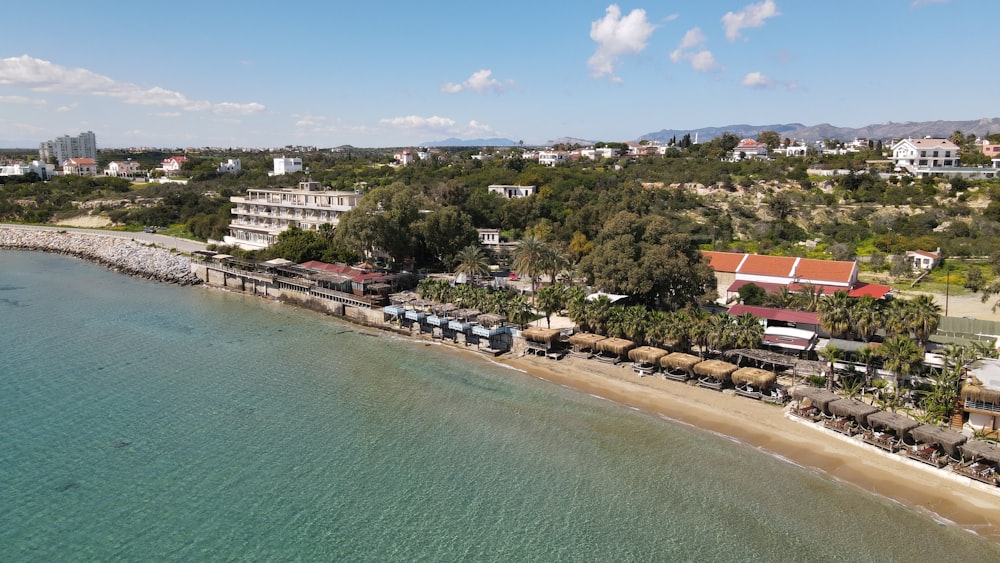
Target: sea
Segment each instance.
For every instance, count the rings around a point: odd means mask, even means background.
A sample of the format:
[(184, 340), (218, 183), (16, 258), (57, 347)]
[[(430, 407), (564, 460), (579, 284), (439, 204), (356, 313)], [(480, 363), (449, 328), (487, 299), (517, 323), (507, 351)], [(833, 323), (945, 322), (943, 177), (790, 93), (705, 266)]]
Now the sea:
[(181, 287), (131, 278), (74, 258), (33, 252), (0, 251), (0, 561), (25, 561), (983, 561), (1000, 559), (1000, 547), (954, 526), (737, 442), (539, 379), (470, 353), (353, 326), (333, 317), (207, 287)]

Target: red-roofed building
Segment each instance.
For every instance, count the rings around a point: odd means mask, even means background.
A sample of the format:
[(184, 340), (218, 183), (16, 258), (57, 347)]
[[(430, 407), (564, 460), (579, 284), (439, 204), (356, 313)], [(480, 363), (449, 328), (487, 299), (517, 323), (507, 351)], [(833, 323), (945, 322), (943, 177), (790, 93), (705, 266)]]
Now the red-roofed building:
[(175, 175), (179, 173), (182, 167), (188, 160), (185, 156), (174, 156), (163, 160), (160, 169), (168, 176)]
[(98, 171), (96, 161), (91, 158), (71, 158), (63, 162), (63, 175), (96, 176)]
[(914, 269), (929, 271), (935, 267), (939, 262), (941, 258), (941, 253), (939, 248), (936, 252), (930, 252), (921, 250), (909, 251), (906, 252), (906, 260), (911, 263)]
[(733, 150), (731, 160), (738, 161), (749, 158), (767, 158), (768, 154), (768, 150), (766, 145), (755, 140), (747, 138), (741, 140)]

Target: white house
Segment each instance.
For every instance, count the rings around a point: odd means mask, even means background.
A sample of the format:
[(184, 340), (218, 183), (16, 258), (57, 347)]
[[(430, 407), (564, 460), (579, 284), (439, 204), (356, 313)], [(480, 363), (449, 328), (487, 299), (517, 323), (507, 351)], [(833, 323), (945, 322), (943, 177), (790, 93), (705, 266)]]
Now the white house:
[(174, 156), (163, 160), (159, 169), (163, 171), (166, 176), (178, 175), (182, 167), (188, 160), (186, 156)]
[(282, 157), (273, 159), (274, 172), (270, 175), (275, 176), (289, 174), (303, 171), (302, 159), (297, 157), (293, 158), (288, 158)]
[(922, 138), (920, 139), (903, 139), (895, 143), (892, 147), (892, 154), (891, 159), (897, 169), (904, 170), (915, 173), (919, 170), (934, 168), (959, 166), (958, 146), (946, 139), (936, 138)]
[(983, 358), (974, 363), (969, 370), (970, 379), (963, 385), (961, 392), (964, 410), (968, 415), (968, 424), (976, 430), (983, 431), (992, 431), (1000, 429), (1000, 360), (989, 358)]
[(63, 162), (63, 171), (64, 175), (92, 176), (96, 176), (98, 171), (97, 164), (94, 159), (88, 158), (71, 158)]
[(536, 194), (536, 186), (505, 185), (488, 185), (488, 192), (496, 194), (508, 199), (521, 198), (530, 196)]
[(140, 173), (139, 163), (134, 161), (129, 160), (127, 161), (114, 161), (110, 162), (104, 173), (107, 176), (126, 178), (133, 178)]
[(240, 159), (228, 159), (228, 160), (219, 164), (218, 171), (220, 173), (233, 173), (241, 171), (241, 163)]
[(405, 149), (400, 152), (394, 153), (394, 158), (399, 166), (406, 166), (415, 162), (415, 158), (414, 157), (411, 149)]
[(731, 160), (738, 161), (747, 158), (767, 158), (768, 154), (768, 150), (766, 145), (753, 139), (746, 138), (741, 140), (733, 150)]
[(941, 256), (940, 248), (936, 252), (931, 252), (920, 250), (906, 252), (906, 258), (907, 262), (911, 263), (914, 269), (925, 270), (931, 270), (940, 262)]
[(477, 229), (480, 244), (486, 246), (494, 246), (500, 244), (500, 229)]
[(587, 158), (594, 160), (601, 158), (616, 158), (619, 154), (617, 149), (612, 147), (602, 147), (598, 148), (580, 149), (580, 156), (583, 158)]
[(538, 162), (543, 165), (550, 166), (555, 166), (565, 161), (566, 157), (566, 153), (557, 151), (539, 151), (538, 156)]
[(22, 162), (16, 162), (8, 165), (0, 166), (0, 176), (17, 176), (24, 175), (30, 172), (35, 172), (41, 179), (46, 180), (55, 175), (55, 165), (46, 163), (38, 160), (33, 160), (29, 165)]

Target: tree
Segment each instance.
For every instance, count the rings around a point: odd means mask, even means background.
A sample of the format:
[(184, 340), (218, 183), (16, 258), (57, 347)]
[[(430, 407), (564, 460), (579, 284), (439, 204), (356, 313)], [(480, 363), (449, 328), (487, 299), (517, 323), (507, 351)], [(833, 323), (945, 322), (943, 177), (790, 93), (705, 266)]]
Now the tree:
[(541, 288), (536, 295), (536, 306), (545, 313), (547, 327), (551, 328), (550, 320), (551, 314), (560, 310), (566, 305), (566, 287), (561, 285), (553, 284), (548, 286)]
[(850, 323), (856, 336), (864, 342), (871, 342), (875, 336), (882, 323), (882, 315), (879, 301), (870, 296), (864, 296), (854, 299), (849, 311)]
[(884, 341), (878, 350), (879, 355), (884, 358), (884, 367), (893, 373), (894, 379), (894, 394), (897, 403), (899, 396), (900, 381), (912, 375), (923, 358), (923, 353), (913, 340), (905, 335), (899, 334)]
[(372, 257), (383, 251), (397, 265), (403, 263), (405, 259), (415, 256), (416, 245), (414, 224), (420, 216), (419, 207), (419, 195), (413, 187), (397, 183), (375, 188), (362, 197), (356, 207), (342, 216), (335, 232), (335, 239), (346, 246), (357, 249), (358, 253), (366, 258)]
[(832, 389), (833, 384), (835, 377), (835, 362), (842, 357), (842, 350), (841, 350), (835, 346), (829, 345), (818, 351), (819, 356), (829, 362), (829, 370), (826, 381), (826, 385), (827, 389)]
[(779, 134), (773, 130), (769, 130), (763, 131), (758, 135), (757, 141), (767, 146), (770, 151), (777, 148), (781, 145), (781, 139)]
[(529, 277), (531, 281), (532, 293), (534, 295), (537, 280), (537, 276), (543, 272), (547, 250), (545, 242), (541, 239), (537, 237), (529, 235), (521, 239), (514, 250), (512, 266), (518, 273)]
[(422, 242), (439, 263), (446, 264), (452, 261), (452, 257), (461, 249), (478, 242), (478, 234), (469, 216), (457, 208), (449, 206), (438, 209), (428, 214), (420, 221), (414, 224), (414, 228), (421, 237)]
[(925, 349), (931, 335), (933, 335), (939, 324), (941, 316), (941, 309), (930, 295), (920, 295), (909, 301), (908, 306), (910, 310), (910, 329), (921, 348)]
[(474, 281), (477, 276), (489, 274), (489, 261), (483, 249), (477, 244), (471, 244), (459, 251), (454, 258), (456, 263), (455, 270), (455, 274), (464, 274)]

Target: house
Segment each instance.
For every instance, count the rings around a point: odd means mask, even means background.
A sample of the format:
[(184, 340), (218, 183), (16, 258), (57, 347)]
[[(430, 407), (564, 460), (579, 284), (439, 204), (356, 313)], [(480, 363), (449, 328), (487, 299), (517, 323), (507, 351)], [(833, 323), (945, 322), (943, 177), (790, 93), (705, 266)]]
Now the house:
[(549, 166), (555, 166), (558, 164), (565, 162), (567, 156), (566, 153), (558, 151), (539, 151), (538, 156), (538, 160), (539, 164)]
[(891, 287), (858, 281), (858, 266), (856, 261), (821, 260), (797, 257), (776, 256), (710, 251), (701, 251), (716, 274), (718, 293), (723, 304), (737, 297), (741, 287), (750, 283), (757, 285), (769, 293), (778, 293), (784, 288), (791, 292), (802, 291), (810, 286), (828, 294), (846, 290), (853, 297), (869, 296), (883, 298), (891, 292)]
[(776, 149), (773, 152), (789, 157), (803, 157), (807, 155), (809, 147), (805, 144), (800, 142), (801, 143), (792, 143), (787, 146), (783, 146)]
[(815, 349), (821, 336), (828, 336), (822, 327), (818, 312), (797, 311), (758, 306), (751, 306), (738, 304), (733, 306), (728, 310), (729, 315), (737, 316), (745, 314), (750, 314), (759, 319), (765, 328), (762, 344), (767, 347), (777, 348), (781, 351), (793, 351), (797, 353), (802, 353), (806, 356)]
[(536, 186), (504, 185), (488, 185), (488, 192), (490, 193), (497, 194), (507, 199), (522, 198), (536, 194)]
[(930, 252), (921, 250), (911, 251), (907, 251), (905, 258), (907, 262), (911, 263), (914, 269), (928, 271), (933, 269), (941, 260), (941, 253), (939, 248), (936, 252)]
[(93, 158), (71, 158), (63, 162), (63, 175), (91, 176), (96, 176), (98, 171), (97, 164)]
[(0, 167), (0, 176), (19, 176), (34, 172), (43, 180), (47, 180), (55, 175), (55, 165), (46, 163), (38, 160), (34, 160), (27, 164), (20, 162), (16, 162), (6, 165)]
[(500, 244), (500, 229), (476, 229), (479, 237), (479, 243), (484, 246), (494, 246)]
[(1000, 144), (995, 143), (991, 143), (988, 140), (976, 141), (976, 144), (980, 146), (981, 152), (992, 160), (1000, 158)]
[(615, 158), (619, 156), (618, 149), (611, 147), (602, 147), (598, 148), (581, 149), (579, 152), (580, 157), (594, 160), (606, 158)]
[(968, 416), (968, 424), (978, 431), (995, 431), (1000, 430), (1000, 359), (984, 358), (974, 363), (968, 372), (969, 376), (961, 391), (963, 410)]
[(189, 160), (184, 156), (174, 156), (163, 160), (159, 169), (167, 176), (179, 175), (182, 167)]
[(405, 149), (400, 152), (398, 152), (393, 155), (395, 160), (398, 165), (402, 166), (406, 166), (415, 162), (415, 158), (414, 157), (411, 149)]
[(250, 250), (266, 248), (276, 242), (279, 234), (293, 226), (306, 230), (317, 230), (324, 224), (337, 225), (342, 215), (356, 206), (361, 197), (360, 193), (353, 191), (320, 190), (319, 183), (314, 181), (302, 181), (297, 188), (261, 189), (248, 189), (246, 196), (234, 196), (229, 199), (236, 205), (231, 211), (234, 217), (229, 226), (231, 234), (223, 239), (226, 244)]
[(273, 172), (269, 175), (276, 176), (300, 172), (303, 170), (302, 159), (297, 157), (291, 158), (280, 157), (280, 158), (273, 158)]
[(104, 173), (106, 176), (110, 176), (124, 178), (133, 178), (141, 174), (138, 162), (129, 160), (125, 161), (114, 161), (110, 162)]
[(747, 138), (741, 140), (733, 150), (731, 158), (732, 161), (739, 161), (748, 158), (768, 158), (768, 150), (766, 145), (755, 140)]
[(219, 164), (218, 171), (220, 173), (233, 173), (241, 171), (241, 163), (240, 159), (228, 159), (228, 160)]
[(904, 170), (912, 174), (917, 175), (935, 168), (959, 166), (958, 146), (946, 139), (936, 138), (922, 138), (920, 139), (903, 139), (893, 144), (891, 160), (897, 170)]

